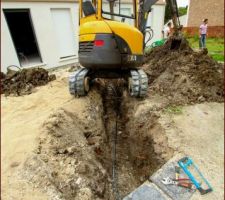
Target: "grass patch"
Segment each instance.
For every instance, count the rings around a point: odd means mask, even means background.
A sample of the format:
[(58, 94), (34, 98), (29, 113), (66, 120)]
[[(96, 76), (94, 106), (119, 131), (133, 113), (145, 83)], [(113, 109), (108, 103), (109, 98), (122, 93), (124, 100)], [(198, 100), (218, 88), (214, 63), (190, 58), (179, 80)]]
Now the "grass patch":
[(211, 55), (213, 59), (217, 61), (224, 62), (224, 55), (218, 54), (213, 54), (215, 55)]
[(178, 106), (170, 106), (166, 107), (163, 111), (164, 113), (175, 114), (182, 114), (183, 112), (182, 107)]
[[(213, 59), (217, 61), (221, 61), (224, 62), (224, 38), (207, 38), (206, 41), (206, 46), (208, 50), (209, 54), (210, 55), (211, 55)], [(198, 49), (199, 47), (199, 38), (197, 34), (196, 36), (187, 38), (191, 47), (194, 49)]]

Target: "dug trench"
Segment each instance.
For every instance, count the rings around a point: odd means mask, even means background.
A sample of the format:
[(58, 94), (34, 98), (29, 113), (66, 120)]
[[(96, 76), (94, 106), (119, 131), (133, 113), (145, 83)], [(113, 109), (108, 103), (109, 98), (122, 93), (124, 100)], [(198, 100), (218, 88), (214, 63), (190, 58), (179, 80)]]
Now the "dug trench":
[(149, 176), (161, 167), (173, 154), (173, 150), (168, 146), (166, 137), (163, 129), (158, 122), (158, 115), (147, 109), (141, 115), (137, 113), (136, 104), (142, 101), (131, 98), (124, 89), (124, 83), (120, 81), (115, 81), (110, 84), (106, 82), (102, 81), (93, 88), (88, 97), (82, 98), (89, 105), (82, 114), (77, 114), (75, 105), (71, 102), (52, 113), (43, 125), (38, 147), (34, 155), (25, 162), (22, 174), (23, 178), (30, 181), (36, 188), (40, 188), (45, 193), (52, 199), (74, 200), (97, 199), (103, 199), (107, 200), (120, 199), (124, 197), (149, 178)]

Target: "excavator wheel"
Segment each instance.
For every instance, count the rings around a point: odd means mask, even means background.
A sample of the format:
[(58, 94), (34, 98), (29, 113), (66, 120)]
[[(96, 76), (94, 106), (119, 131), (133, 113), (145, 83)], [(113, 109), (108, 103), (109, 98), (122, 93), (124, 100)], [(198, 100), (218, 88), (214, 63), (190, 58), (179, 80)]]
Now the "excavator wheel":
[(83, 96), (87, 95), (88, 92), (90, 87), (89, 86), (89, 80), (90, 80), (88, 76), (88, 69), (84, 68), (82, 68), (78, 70), (70, 75), (69, 80), (69, 90), (71, 95)]
[(128, 89), (131, 96), (136, 97), (142, 97), (146, 96), (148, 87), (148, 78), (146, 74), (143, 70), (131, 70), (130, 74), (132, 75), (128, 78)]

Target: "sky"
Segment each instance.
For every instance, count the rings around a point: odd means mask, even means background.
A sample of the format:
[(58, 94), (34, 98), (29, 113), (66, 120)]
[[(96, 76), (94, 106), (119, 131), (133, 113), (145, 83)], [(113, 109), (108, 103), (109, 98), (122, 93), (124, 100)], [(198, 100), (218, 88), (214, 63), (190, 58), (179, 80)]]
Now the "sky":
[(189, 0), (177, 0), (178, 7), (185, 7), (189, 4)]

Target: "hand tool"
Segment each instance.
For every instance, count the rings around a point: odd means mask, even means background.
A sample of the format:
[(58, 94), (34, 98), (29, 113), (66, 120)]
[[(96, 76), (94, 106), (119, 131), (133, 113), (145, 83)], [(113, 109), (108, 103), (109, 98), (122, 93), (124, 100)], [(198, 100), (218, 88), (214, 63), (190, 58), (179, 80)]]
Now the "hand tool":
[[(198, 168), (194, 163), (192, 159), (189, 157), (184, 157), (178, 161), (179, 166), (180, 166), (189, 178), (202, 195), (206, 194), (213, 191), (212, 187), (202, 174)], [(197, 172), (199, 176), (202, 180), (200, 181), (200, 180), (198, 181), (195, 176), (194, 178), (193, 172), (191, 173), (190, 169), (194, 169), (196, 173)], [(203, 189), (202, 186), (201, 181), (203, 181), (208, 187), (207, 189)]]
[(169, 177), (165, 178), (162, 180), (162, 182), (163, 184), (168, 185), (175, 185), (179, 186), (193, 190), (197, 188), (192, 184), (194, 183), (191, 183), (189, 179), (184, 179), (178, 180), (172, 179)]

